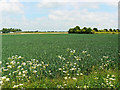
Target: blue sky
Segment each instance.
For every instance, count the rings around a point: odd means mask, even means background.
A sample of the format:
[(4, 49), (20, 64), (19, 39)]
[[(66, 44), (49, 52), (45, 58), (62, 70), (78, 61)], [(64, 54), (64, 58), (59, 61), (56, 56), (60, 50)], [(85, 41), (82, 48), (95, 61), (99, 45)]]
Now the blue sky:
[(0, 2), (0, 6), (4, 6), (4, 8), (2, 7), (0, 7), (2, 12), (1, 11), (2, 26), (0, 26), (0, 30), (1, 29), (6, 27), (7, 28), (13, 27), (11, 28), (20, 28), (23, 30), (61, 30), (66, 30), (67, 31), (68, 29), (77, 25), (79, 25), (81, 28), (85, 26), (88, 27), (96, 27), (100, 29), (108, 28), (118, 28), (118, 10), (117, 3), (109, 2), (111, 3), (105, 2), (73, 2), (75, 1), (69, 2), (49, 2), (42, 0), (44, 1), (38, 2), (21, 2), (18, 0), (14, 0), (14, 2), (9, 2), (6, 0), (1, 0), (5, 2)]

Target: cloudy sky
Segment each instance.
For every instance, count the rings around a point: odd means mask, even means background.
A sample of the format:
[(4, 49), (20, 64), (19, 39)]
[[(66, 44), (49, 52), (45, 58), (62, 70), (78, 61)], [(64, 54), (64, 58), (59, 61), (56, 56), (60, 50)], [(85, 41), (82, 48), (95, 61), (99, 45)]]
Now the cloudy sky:
[(0, 29), (5, 28), (19, 28), (23, 30), (64, 30), (68, 31), (69, 28), (74, 27), (77, 25), (81, 27), (81, 28), (85, 26), (88, 27), (96, 27), (100, 29), (109, 28), (118, 28), (118, 1), (120, 0), (84, 0), (84, 3), (83, 0), (40, 0), (29, 0), (29, 3), (28, 0), (0, 0), (0, 22)]

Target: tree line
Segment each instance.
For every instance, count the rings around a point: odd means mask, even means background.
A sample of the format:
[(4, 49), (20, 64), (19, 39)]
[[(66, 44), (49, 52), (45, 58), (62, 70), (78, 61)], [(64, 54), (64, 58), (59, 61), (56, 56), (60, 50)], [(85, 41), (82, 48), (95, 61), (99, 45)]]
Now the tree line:
[(2, 28), (4, 29), (0, 30), (2, 33), (7, 33), (12, 32), (23, 31), (20, 29), (8, 28)]
[(86, 34), (94, 34), (96, 32), (120, 32), (120, 30), (118, 29), (110, 29), (112, 28), (108, 29), (98, 30), (97, 28), (93, 28), (93, 29), (89, 27), (90, 28), (85, 27), (81, 29), (79, 26), (74, 27), (76, 28), (70, 28), (68, 32), (69, 33), (73, 33)]

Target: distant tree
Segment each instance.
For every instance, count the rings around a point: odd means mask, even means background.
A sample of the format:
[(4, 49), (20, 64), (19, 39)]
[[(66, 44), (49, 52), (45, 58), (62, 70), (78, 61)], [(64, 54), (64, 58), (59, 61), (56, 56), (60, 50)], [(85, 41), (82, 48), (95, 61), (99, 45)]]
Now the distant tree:
[(104, 32), (105, 31), (106, 33), (106, 30), (99, 30), (99, 32)]
[(14, 32), (21, 31), (23, 30), (19, 29), (9, 28), (3, 28), (1, 31), (4, 33)]
[(85, 27), (82, 29), (87, 30), (87, 28)]
[(84, 32), (83, 29), (82, 30), (81, 28), (79, 33), (83, 33)]
[(85, 33), (87, 31), (85, 29), (81, 29), (81, 33)]
[(115, 29), (112, 30), (115, 32), (117, 32), (117, 30)]
[(3, 28), (2, 31), (4, 33), (9, 33), (11, 31), (9, 29), (5, 28)]
[(117, 32), (120, 32), (120, 29), (117, 29)]
[(109, 31), (112, 32), (113, 31), (110, 27)]
[(76, 33), (80, 33), (80, 30), (76, 30)]
[[(35, 32), (39, 32), (37, 31), (39, 30), (35, 31)], [(52, 32), (52, 31), (51, 30), (51, 32)]]
[(76, 30), (80, 30), (80, 27), (78, 26), (75, 27)]
[(68, 32), (69, 33), (73, 33), (73, 28), (70, 28)]
[(118, 32), (120, 32), (120, 29), (118, 29)]
[(92, 29), (91, 28), (87, 28), (86, 33), (88, 34), (92, 33)]
[(108, 32), (108, 29), (104, 29), (105, 32)]
[(75, 33), (77, 29), (75, 28), (73, 28), (73, 33)]
[(94, 34), (95, 32), (95, 30), (92, 30), (91, 33)]
[(94, 31), (98, 32), (98, 29), (97, 28), (93, 28)]
[(69, 33), (73, 33), (86, 34), (93, 34), (95, 31), (90, 28), (85, 27), (82, 29), (81, 30), (79, 26), (74, 27), (76, 28), (70, 28), (68, 32)]

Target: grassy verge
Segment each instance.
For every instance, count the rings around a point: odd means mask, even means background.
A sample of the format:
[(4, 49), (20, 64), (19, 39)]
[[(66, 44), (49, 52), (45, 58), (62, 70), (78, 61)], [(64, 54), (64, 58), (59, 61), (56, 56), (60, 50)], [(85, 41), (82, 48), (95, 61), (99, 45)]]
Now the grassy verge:
[(95, 32), (95, 34), (120, 34), (120, 32)]
[(24, 34), (68, 34), (68, 32), (21, 32), (23, 33), (19, 32), (17, 33), (6, 33), (0, 34), (1, 35), (11, 35)]
[(9, 83), (4, 83), (6, 84), (2, 87), (7, 88), (13, 88), (13, 85), (14, 87), (16, 83), (16, 85), (21, 83), (24, 84), (15, 88), (116, 88), (116, 89), (120, 88), (119, 84), (120, 72), (117, 70), (106, 70), (98, 71), (94, 70), (90, 73), (92, 74), (86, 75), (82, 75), (77, 77), (64, 79), (64, 78), (61, 77), (57, 78), (53, 78), (53, 79), (42, 76), (44, 77), (41, 79), (34, 80), (35, 77), (32, 77), (33, 80), (28, 82), (21, 82), (13, 83), (15, 82), (11, 83), (13, 82)]

